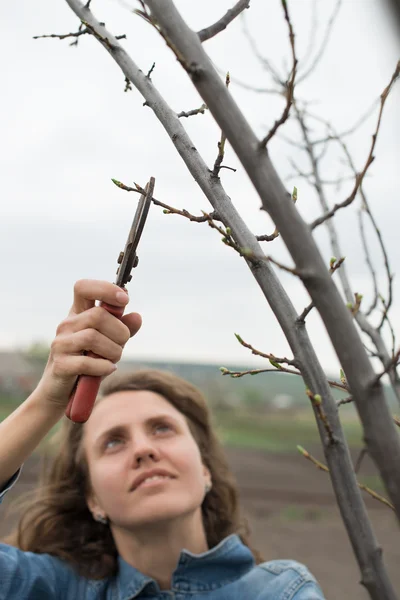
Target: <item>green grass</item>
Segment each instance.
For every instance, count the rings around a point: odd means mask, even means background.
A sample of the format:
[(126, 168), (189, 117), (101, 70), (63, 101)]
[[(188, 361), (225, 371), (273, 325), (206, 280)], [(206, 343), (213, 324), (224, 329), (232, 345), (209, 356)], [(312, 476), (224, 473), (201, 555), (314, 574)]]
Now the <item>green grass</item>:
[[(274, 453), (293, 452), (298, 444), (306, 447), (321, 443), (313, 413), (309, 411), (297, 415), (286, 415), (278, 414), (254, 417), (249, 416), (235, 417), (231, 415), (216, 415), (216, 422), (220, 438), (225, 445), (239, 447), (258, 449)], [(357, 421), (350, 420), (342, 424), (349, 445), (353, 447), (360, 447), (362, 443), (362, 429)]]

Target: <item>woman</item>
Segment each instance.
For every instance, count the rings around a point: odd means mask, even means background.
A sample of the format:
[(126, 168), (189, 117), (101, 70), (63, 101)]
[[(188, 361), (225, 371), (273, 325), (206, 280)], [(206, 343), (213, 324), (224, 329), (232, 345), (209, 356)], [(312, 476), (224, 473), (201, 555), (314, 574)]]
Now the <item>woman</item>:
[[(212, 425), (205, 399), (195, 387), (172, 374), (149, 370), (121, 376), (113, 375), (105, 383), (88, 421), (83, 425), (64, 420), (60, 433), (58, 451), (35, 497), (28, 502), (17, 531), (0, 546), (0, 600), (97, 599), (169, 598), (190, 599), (322, 600), (324, 596), (315, 580), (305, 567), (293, 561), (273, 561), (264, 563), (258, 553), (250, 547), (247, 530), (240, 517), (237, 489)], [(140, 328), (142, 318), (136, 313), (126, 314), (121, 321), (94, 304), (97, 300), (120, 306), (128, 304), (128, 295), (108, 282), (81, 280), (75, 285), (73, 306), (67, 319), (59, 326), (42, 379), (33, 394), (0, 425), (0, 498), (17, 481), (20, 467), (51, 428), (62, 418), (77, 375), (84, 374), (106, 377), (112, 373), (126, 343)], [(105, 359), (93, 359), (81, 353), (91, 350)]]

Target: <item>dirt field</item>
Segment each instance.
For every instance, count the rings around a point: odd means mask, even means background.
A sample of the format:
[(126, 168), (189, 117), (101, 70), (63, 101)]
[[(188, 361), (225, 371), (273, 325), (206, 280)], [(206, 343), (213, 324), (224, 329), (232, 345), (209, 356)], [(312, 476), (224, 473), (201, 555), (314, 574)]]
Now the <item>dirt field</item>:
[[(328, 600), (365, 600), (370, 597), (359, 584), (359, 571), (343, 525), (337, 510), (329, 478), (298, 454), (288, 455), (275, 455), (251, 450), (227, 449), (230, 463), (239, 483), (243, 507), (252, 528), (254, 545), (263, 552), (265, 559), (286, 558), (295, 559), (307, 565), (319, 581)], [(396, 589), (400, 590), (400, 532), (392, 511), (367, 495), (366, 502), (378, 541), (384, 551), (384, 557), (389, 574)], [(19, 493), (26, 493), (34, 483), (37, 473), (37, 461), (33, 458), (25, 466), (20, 481), (4, 502), (4, 509)], [(360, 472), (372, 478), (376, 472), (367, 457)], [(4, 519), (0, 526), (0, 536), (6, 533), (12, 524)], [(317, 458), (321, 458), (317, 449), (314, 453)]]

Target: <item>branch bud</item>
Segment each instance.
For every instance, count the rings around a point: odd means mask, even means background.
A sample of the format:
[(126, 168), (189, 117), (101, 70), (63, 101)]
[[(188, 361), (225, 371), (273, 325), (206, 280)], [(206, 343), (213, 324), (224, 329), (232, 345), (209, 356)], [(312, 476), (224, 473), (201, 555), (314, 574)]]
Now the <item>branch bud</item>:
[(227, 368), (223, 367), (220, 367), (219, 369), (222, 374), (225, 374), (229, 372)]
[(292, 194), (292, 199), (294, 203), (296, 203), (298, 195), (297, 194), (298, 191), (296, 186), (294, 186)]
[(269, 360), (270, 364), (279, 370), (282, 370), (282, 368), (280, 364), (273, 360), (274, 359), (269, 358)]
[(330, 267), (332, 268), (334, 265), (337, 259), (335, 258), (337, 257), (332, 257), (330, 260)]
[(232, 232), (230, 227), (226, 227), (226, 233), (229, 237), (230, 236)]
[(314, 404), (319, 405), (323, 402), (322, 401), (321, 395), (317, 394), (313, 396), (313, 400)]
[(301, 445), (297, 445), (297, 449), (303, 456), (307, 458), (309, 455), (309, 454)]
[(244, 342), (243, 341), (239, 334), (235, 334), (237, 333), (234, 334), (237, 339), (239, 342), (239, 343), (243, 345)]

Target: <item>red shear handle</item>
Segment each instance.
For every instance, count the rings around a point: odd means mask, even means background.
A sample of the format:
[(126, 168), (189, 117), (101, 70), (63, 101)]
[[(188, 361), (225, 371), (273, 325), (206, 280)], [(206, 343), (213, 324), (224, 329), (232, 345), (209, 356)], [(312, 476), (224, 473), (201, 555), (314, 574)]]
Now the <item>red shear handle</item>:
[[(102, 377), (100, 376), (80, 375), (72, 392), (66, 409), (64, 414), (72, 421), (78, 423), (82, 423), (87, 421), (92, 411), (98, 392), (101, 383)], [(104, 308), (110, 313), (120, 320), (124, 312), (124, 308), (115, 306), (102, 302), (99, 305)], [(93, 352), (88, 352), (87, 356), (95, 358), (101, 358)]]

